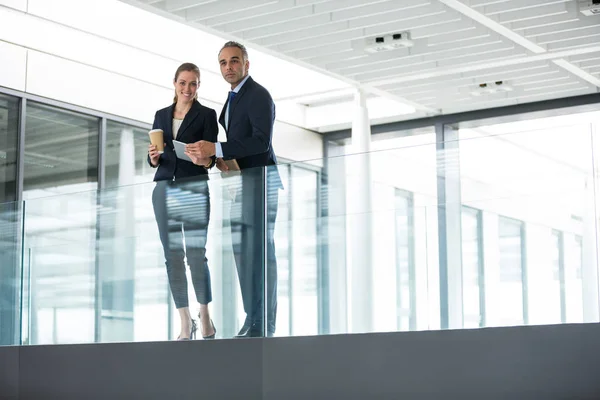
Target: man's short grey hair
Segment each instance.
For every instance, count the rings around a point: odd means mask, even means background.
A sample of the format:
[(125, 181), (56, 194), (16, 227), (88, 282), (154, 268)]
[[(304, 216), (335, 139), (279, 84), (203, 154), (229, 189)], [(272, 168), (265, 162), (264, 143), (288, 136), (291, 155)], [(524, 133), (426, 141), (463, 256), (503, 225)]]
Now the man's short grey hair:
[(224, 50), (222, 49), (235, 47), (241, 50), (243, 57), (244, 61), (248, 61), (248, 53), (246, 47), (242, 44), (238, 42), (234, 41), (227, 41), (223, 46), (219, 52), (219, 54)]

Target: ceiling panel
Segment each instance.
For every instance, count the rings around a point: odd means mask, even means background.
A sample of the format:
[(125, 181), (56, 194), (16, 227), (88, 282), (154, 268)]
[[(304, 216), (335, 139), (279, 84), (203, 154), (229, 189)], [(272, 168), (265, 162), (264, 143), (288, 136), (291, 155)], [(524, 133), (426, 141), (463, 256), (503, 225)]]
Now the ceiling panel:
[[(219, 32), (222, 36), (237, 39), (257, 49), (264, 49), (320, 71), (324, 70), (365, 89), (374, 96), (389, 95), (440, 113), (470, 110), (598, 92), (600, 84), (600, 16), (583, 16), (575, 0), (230, 0), (222, 1), (190, 0), (144, 1), (126, 0), (130, 4), (148, 3), (162, 13), (169, 12), (176, 18), (183, 18), (200, 28)], [(410, 33), (413, 46), (374, 53), (365, 51), (366, 39), (406, 31)], [(502, 81), (512, 90), (478, 95), (472, 94), (481, 83)], [(315, 98), (313, 106), (319, 106), (319, 100)]]

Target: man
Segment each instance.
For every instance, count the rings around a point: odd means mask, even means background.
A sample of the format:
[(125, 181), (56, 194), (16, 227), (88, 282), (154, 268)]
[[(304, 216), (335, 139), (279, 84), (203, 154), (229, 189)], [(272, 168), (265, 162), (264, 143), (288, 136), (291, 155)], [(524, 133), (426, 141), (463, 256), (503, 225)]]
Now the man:
[[(237, 337), (258, 337), (266, 335), (271, 336), (275, 333), (277, 274), (274, 240), (274, 227), (278, 203), (278, 189), (282, 188), (281, 181), (275, 165), (277, 161), (272, 144), (273, 127), (275, 118), (275, 106), (269, 92), (248, 75), (249, 65), (247, 49), (241, 44), (232, 41), (225, 43), (218, 56), (222, 76), (232, 87), (218, 121), (226, 130), (227, 141), (220, 143), (201, 141), (186, 146), (186, 152), (195, 162), (216, 155), (218, 168), (222, 171), (229, 170), (224, 160), (236, 160), (241, 170), (242, 192), (235, 199), (232, 208), (241, 206), (240, 218), (231, 223), (233, 247), (246, 317), (244, 324)], [(266, 289), (267, 320), (265, 325), (265, 285)], [(265, 218), (267, 228), (265, 237)]]

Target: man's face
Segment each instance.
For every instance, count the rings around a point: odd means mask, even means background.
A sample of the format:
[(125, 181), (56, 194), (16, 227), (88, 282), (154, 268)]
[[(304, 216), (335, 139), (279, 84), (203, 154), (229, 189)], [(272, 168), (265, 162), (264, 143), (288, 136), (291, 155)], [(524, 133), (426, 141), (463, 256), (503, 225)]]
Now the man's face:
[(245, 78), (248, 73), (249, 65), (249, 61), (243, 59), (243, 55), (241, 49), (234, 47), (226, 47), (219, 54), (219, 62), (222, 75), (225, 80), (234, 88)]

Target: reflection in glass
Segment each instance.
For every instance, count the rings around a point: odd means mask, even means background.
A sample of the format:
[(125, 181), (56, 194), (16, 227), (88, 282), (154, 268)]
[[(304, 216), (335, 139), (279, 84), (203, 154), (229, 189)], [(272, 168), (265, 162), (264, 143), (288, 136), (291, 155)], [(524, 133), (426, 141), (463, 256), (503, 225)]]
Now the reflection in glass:
[[(94, 342), (96, 291), (95, 273), (96, 265), (96, 214), (97, 206), (95, 192), (84, 192), (97, 188), (99, 122), (96, 118), (58, 109), (28, 101), (26, 117), (24, 172), (24, 197), (27, 201), (25, 220), (25, 263), (28, 267), (30, 303), (30, 344), (86, 342)], [(82, 193), (59, 196), (54, 195), (75, 192)]]
[(16, 200), (17, 156), (18, 130), (19, 106), (18, 99), (0, 94), (0, 203), (2, 203)]
[(21, 244), (18, 239), (22, 231), (21, 227), (22, 219), (20, 203), (15, 203), (16, 197), (18, 122), (19, 106), (18, 99), (0, 94), (0, 345), (19, 344), (19, 306), (21, 275), (19, 249)]
[(462, 243), (463, 313), (463, 328), (476, 328), (485, 326), (485, 300), (483, 288), (483, 265), (482, 242), (481, 211), (463, 206), (462, 211), (461, 232)]
[(501, 325), (521, 325), (527, 323), (526, 289), (523, 247), (523, 226), (522, 222), (503, 217), (499, 217), (499, 247), (500, 261), (499, 263), (500, 271), (498, 288), (496, 294), (495, 302), (502, 305), (494, 308), (499, 314), (497, 317)]
[(318, 221), (317, 217), (319, 200), (318, 185), (319, 173), (315, 168), (298, 164), (278, 166), (284, 189), (279, 192), (279, 203), (278, 216), (275, 226), (275, 240), (278, 270), (278, 289), (277, 336), (298, 335), (315, 335), (319, 333), (319, 303), (320, 289), (318, 285)]
[(397, 289), (396, 298), (397, 302), (396, 307), (397, 329), (400, 331), (411, 331), (416, 329), (416, 303), (414, 239), (414, 210), (412, 193), (396, 189), (396, 204), (395, 208), (396, 214), (395, 218), (396, 222), (395, 230), (396, 236), (396, 280)]
[(58, 194), (95, 190), (98, 176), (98, 152), (99, 122), (97, 118), (59, 109), (33, 102), (27, 102), (24, 163), (24, 200)]
[(106, 143), (105, 156), (105, 183), (107, 187), (121, 186), (136, 183), (151, 182), (156, 169), (151, 168), (147, 162), (148, 146), (149, 142), (147, 130), (111, 121), (107, 121)]

